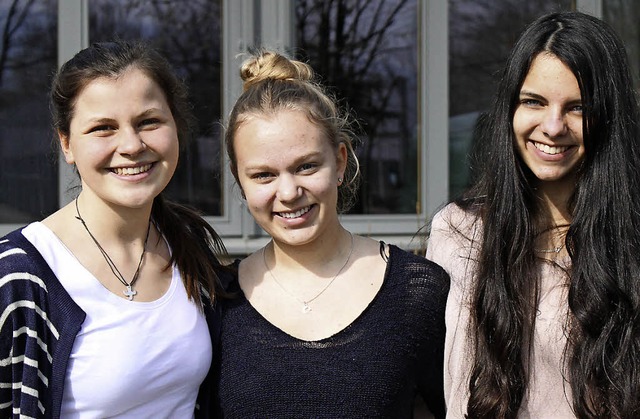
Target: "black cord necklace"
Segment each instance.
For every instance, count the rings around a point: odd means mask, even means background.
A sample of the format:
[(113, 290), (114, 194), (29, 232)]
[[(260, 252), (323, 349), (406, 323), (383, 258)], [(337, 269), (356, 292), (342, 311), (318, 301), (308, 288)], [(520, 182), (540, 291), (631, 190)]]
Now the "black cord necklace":
[(75, 203), (77, 215), (76, 217), (82, 224), (85, 229), (100, 251), (108, 265), (114, 275), (126, 288), (123, 293), (131, 302), (137, 293), (133, 288), (134, 284), (137, 280), (139, 276), (141, 267), (146, 251), (146, 247), (149, 236), (151, 221), (149, 224), (146, 235), (141, 256), (135, 272), (130, 282), (127, 282), (113, 261), (94, 236), (90, 231), (79, 211), (78, 204), (78, 199), (76, 198)]

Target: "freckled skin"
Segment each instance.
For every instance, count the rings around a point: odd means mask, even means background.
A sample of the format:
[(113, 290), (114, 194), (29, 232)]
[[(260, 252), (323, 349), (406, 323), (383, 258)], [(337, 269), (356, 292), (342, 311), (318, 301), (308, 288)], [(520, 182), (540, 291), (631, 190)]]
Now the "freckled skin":
[[(343, 176), (346, 163), (346, 148), (342, 145), (336, 150), (316, 126), (303, 113), (296, 111), (282, 111), (273, 116), (252, 116), (241, 124), (234, 139), (234, 145), (237, 161), (238, 179), (246, 198), (250, 212), (258, 223), (276, 242), (292, 245), (306, 244), (322, 237), (325, 233), (336, 231), (340, 226), (336, 208), (338, 193), (338, 178)], [(301, 210), (302, 214), (298, 217), (282, 217), (283, 212), (291, 213)]]

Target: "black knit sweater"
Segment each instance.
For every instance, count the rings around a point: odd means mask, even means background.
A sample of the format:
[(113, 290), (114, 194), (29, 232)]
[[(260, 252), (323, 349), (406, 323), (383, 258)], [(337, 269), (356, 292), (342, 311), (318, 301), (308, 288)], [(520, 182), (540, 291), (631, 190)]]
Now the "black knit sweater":
[[(443, 356), (445, 331), (444, 316), (449, 283), (449, 277), (439, 265), (390, 245), (390, 256), (382, 287), (368, 307), (352, 324), (329, 338), (310, 342), (297, 339), (285, 333), (270, 323), (255, 310), (243, 296), (226, 303), (223, 309), (219, 395), (219, 405), (222, 415), (227, 418), (411, 418), (415, 397), (420, 394), (436, 417), (444, 417), (443, 376)], [(237, 280), (231, 287), (239, 292)]]

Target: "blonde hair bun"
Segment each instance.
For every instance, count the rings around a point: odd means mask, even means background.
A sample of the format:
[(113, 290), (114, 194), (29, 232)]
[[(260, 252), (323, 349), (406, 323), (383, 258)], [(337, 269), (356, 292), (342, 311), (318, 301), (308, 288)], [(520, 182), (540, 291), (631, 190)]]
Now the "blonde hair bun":
[(275, 52), (269, 51), (259, 51), (250, 58), (243, 62), (240, 69), (240, 75), (243, 82), (243, 90), (245, 91), (256, 84), (266, 80), (290, 80), (311, 81), (314, 77), (314, 73), (310, 66), (302, 62), (290, 59), (285, 56)]

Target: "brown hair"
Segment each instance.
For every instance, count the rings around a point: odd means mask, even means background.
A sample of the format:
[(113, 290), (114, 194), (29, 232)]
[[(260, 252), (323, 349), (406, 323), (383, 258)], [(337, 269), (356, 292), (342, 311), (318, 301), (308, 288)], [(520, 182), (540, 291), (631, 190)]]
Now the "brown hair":
[[(88, 84), (99, 78), (117, 78), (128, 70), (134, 68), (142, 71), (159, 85), (164, 94), (169, 105), (178, 130), (178, 139), (182, 144), (189, 138), (194, 119), (188, 99), (186, 86), (176, 75), (171, 66), (163, 56), (149, 46), (141, 42), (114, 41), (94, 44), (78, 53), (61, 67), (54, 78), (50, 94), (50, 104), (54, 130), (69, 137), (70, 125), (74, 113), (77, 97)], [(154, 200), (152, 208), (152, 218), (172, 249), (171, 259), (168, 266), (175, 263), (180, 270), (188, 296), (200, 304), (203, 291), (213, 301), (214, 296), (223, 294), (222, 287), (217, 273), (222, 268), (218, 257), (228, 255), (220, 238), (211, 226), (193, 209), (167, 200), (160, 194)]]

